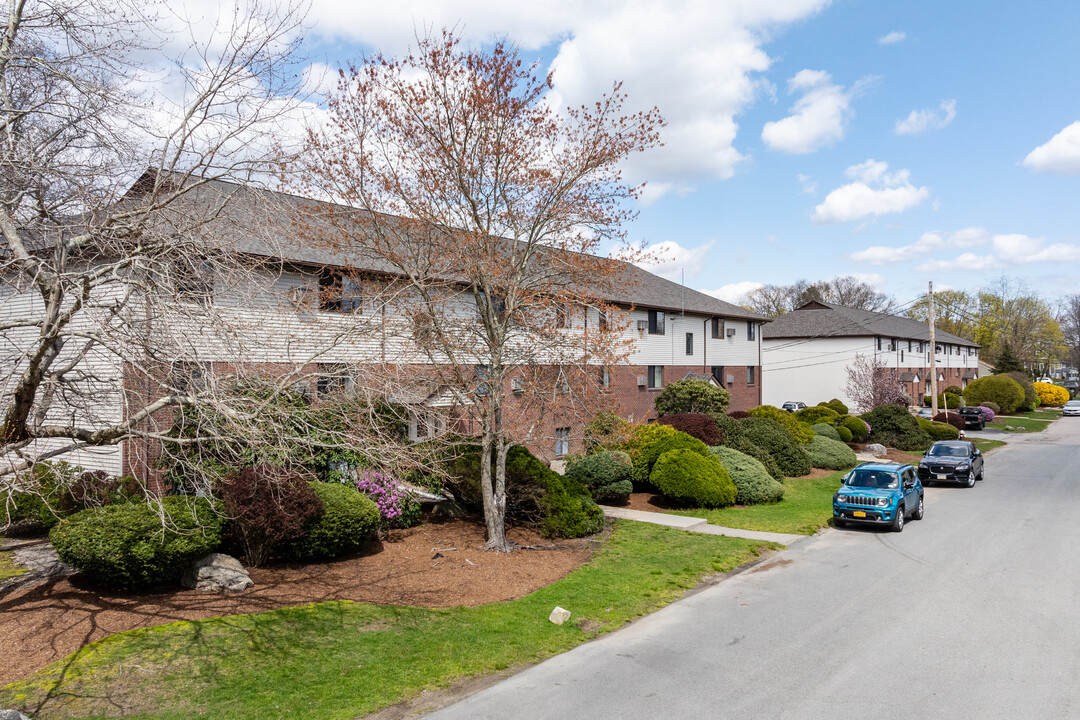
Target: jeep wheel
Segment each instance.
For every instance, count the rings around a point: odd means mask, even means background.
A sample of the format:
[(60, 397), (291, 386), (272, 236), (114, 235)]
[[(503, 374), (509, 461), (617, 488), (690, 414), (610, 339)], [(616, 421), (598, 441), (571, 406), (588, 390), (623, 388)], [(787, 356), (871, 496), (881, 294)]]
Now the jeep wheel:
[(902, 532), (904, 525), (904, 506), (900, 505), (897, 509), (891, 529), (894, 532)]
[(924, 497), (920, 495), (917, 507), (912, 517), (916, 520), (922, 520), (924, 516)]

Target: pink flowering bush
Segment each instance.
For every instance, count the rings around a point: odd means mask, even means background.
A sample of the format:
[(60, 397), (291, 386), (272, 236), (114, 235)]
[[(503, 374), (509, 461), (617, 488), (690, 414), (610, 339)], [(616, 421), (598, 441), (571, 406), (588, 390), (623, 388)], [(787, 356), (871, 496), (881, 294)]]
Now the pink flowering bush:
[(995, 412), (990, 408), (980, 404), (979, 409), (984, 418), (986, 422), (993, 422), (995, 419)]
[(363, 469), (357, 484), (357, 490), (369, 497), (377, 505), (384, 526), (399, 526), (408, 527), (416, 522), (419, 507), (406, 490), (400, 487), (392, 476), (378, 471)]

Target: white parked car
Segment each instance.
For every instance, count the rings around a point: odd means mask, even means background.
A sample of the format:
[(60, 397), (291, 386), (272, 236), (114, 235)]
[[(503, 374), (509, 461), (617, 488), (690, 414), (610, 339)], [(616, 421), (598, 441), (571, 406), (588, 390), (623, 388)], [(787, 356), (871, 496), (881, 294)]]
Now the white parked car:
[(1063, 416), (1080, 416), (1080, 400), (1070, 400), (1063, 406)]

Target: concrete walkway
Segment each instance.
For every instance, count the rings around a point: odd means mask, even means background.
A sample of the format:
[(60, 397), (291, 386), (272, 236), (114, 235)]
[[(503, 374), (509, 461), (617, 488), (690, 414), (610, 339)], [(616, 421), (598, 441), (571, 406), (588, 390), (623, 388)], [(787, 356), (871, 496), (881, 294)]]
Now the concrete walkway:
[(650, 523), (692, 532), (774, 542), (785, 545), (789, 545), (808, 536), (802, 535), (749, 530), (712, 525), (708, 524), (706, 519), (608, 506), (600, 505), (601, 509), (607, 517)]

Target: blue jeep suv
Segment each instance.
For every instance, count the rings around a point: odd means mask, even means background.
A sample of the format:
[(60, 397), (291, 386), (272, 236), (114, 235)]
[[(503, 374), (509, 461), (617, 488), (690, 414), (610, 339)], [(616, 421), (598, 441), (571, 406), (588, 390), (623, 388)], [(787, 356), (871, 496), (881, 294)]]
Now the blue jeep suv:
[(901, 532), (907, 516), (920, 520), (924, 514), (924, 490), (913, 465), (885, 462), (861, 463), (846, 475), (842, 486), (834, 496), (833, 503), (834, 524), (839, 527), (854, 523), (889, 526), (894, 532)]

